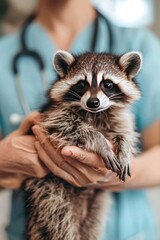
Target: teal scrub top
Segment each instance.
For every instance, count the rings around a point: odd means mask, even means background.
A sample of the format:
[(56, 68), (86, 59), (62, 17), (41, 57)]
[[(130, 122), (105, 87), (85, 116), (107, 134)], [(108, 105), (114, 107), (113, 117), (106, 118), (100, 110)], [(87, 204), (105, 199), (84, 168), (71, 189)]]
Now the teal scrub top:
[[(160, 53), (160, 46), (159, 42), (148, 30), (142, 29), (130, 29), (118, 27), (109, 22), (112, 31), (113, 43), (112, 53), (119, 54), (130, 51), (141, 51), (143, 55), (143, 68), (137, 79), (142, 91), (142, 99), (132, 106), (135, 114), (137, 131), (141, 131), (155, 121), (160, 118), (160, 63), (159, 59)], [(102, 240), (152, 240), (157, 240), (154, 218), (144, 191), (136, 191), (132, 190), (119, 193), (113, 193), (113, 203), (111, 207), (109, 216), (107, 217), (106, 226)], [(15, 34), (0, 39), (0, 129), (4, 137), (18, 127), (11, 124), (9, 120), (11, 113), (23, 114), (23, 110), (18, 98), (15, 85), (15, 80), (11, 71), (13, 58), (16, 53), (20, 50), (19, 32)], [(32, 110), (38, 109), (45, 100), (41, 78), (38, 66), (32, 59), (24, 57), (18, 63), (21, 75), (21, 83), (28, 102)], [(57, 49), (50, 37), (43, 27), (36, 23), (32, 23), (28, 30), (26, 41), (30, 49), (34, 49), (40, 53), (44, 60), (48, 74), (50, 84), (57, 78), (52, 67), (51, 59), (53, 54)], [(13, 192), (12, 201), (12, 207), (9, 226), (8, 224), (7, 230), (9, 240), (26, 240), (25, 231), (24, 193), (20, 190)], [(90, 23), (81, 33), (77, 35), (73, 42), (70, 50), (74, 53), (81, 53), (90, 50), (93, 32), (93, 23)], [(95, 51), (99, 52), (104, 51), (109, 52), (109, 30), (104, 19), (99, 17), (99, 33)]]

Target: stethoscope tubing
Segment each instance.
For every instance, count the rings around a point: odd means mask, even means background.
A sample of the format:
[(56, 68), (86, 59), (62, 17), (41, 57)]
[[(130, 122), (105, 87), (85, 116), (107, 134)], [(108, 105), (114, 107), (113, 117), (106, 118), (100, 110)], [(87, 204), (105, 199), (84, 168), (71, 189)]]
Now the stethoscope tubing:
[(36, 62), (39, 67), (42, 80), (42, 81), (44, 92), (47, 91), (48, 87), (48, 74), (46, 70), (44, 62), (41, 56), (38, 52), (34, 50), (30, 50), (27, 45), (26, 40), (26, 36), (28, 28), (32, 21), (34, 20), (35, 16), (36, 15), (31, 15), (26, 21), (24, 24), (24, 26), (20, 34), (20, 44), (21, 48), (19, 52), (14, 56), (12, 63), (12, 70), (15, 80), (15, 84), (19, 101), (23, 110), (24, 114), (25, 115), (20, 115), (16, 113), (11, 114), (10, 119), (11, 124), (16, 125), (18, 125), (22, 121), (24, 117), (30, 113), (31, 113), (31, 109), (27, 100), (25, 96), (24, 91), (22, 87), (21, 81), (21, 77), (19, 69), (19, 61), (24, 57), (32, 58)]
[(91, 47), (91, 51), (94, 52), (96, 51), (96, 46), (98, 41), (99, 31), (100, 30), (99, 25), (99, 17), (100, 17), (105, 20), (106, 25), (108, 30), (108, 46), (109, 52), (112, 52), (113, 50), (113, 46), (114, 44), (113, 39), (113, 35), (111, 27), (111, 25), (108, 19), (96, 9), (97, 15), (97, 16), (94, 23), (94, 27), (92, 40)]

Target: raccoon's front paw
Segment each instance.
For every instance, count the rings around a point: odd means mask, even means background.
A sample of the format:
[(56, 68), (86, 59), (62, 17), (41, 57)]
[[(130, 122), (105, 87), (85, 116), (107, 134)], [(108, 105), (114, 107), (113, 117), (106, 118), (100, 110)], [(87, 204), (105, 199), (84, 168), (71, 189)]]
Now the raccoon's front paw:
[(118, 174), (116, 175), (120, 175), (122, 170), (121, 171), (121, 166), (116, 156), (113, 151), (107, 151), (107, 152), (104, 157), (103, 157), (106, 168), (111, 170), (116, 173)]
[(121, 164), (121, 171), (119, 175), (119, 179), (123, 181), (125, 181), (129, 175), (130, 176), (131, 176), (130, 169), (130, 165), (131, 164), (127, 163), (124, 165)]
[(119, 162), (121, 167), (121, 171), (119, 175), (119, 179), (123, 181), (125, 181), (128, 176), (131, 176), (130, 169), (130, 157), (124, 156), (123, 155), (121, 152), (118, 157)]

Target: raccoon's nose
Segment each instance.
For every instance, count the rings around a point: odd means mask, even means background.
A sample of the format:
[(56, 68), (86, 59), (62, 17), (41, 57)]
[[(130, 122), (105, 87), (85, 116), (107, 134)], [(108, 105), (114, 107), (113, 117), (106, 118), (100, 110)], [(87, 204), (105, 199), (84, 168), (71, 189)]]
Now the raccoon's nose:
[(87, 107), (92, 108), (98, 108), (100, 106), (100, 102), (98, 98), (89, 98), (87, 101)]

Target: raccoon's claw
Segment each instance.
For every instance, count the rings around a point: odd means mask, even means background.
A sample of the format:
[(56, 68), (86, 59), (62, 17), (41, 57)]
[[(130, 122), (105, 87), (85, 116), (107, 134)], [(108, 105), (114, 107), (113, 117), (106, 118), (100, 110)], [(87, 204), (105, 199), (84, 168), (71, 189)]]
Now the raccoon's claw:
[(107, 154), (107, 155), (104, 160), (106, 168), (111, 170), (119, 175), (121, 172), (122, 171), (120, 163), (119, 164), (118, 160), (114, 154), (114, 153), (112, 154)]
[(123, 166), (121, 164), (121, 173), (119, 174), (119, 178), (120, 180), (125, 181), (127, 177), (127, 176), (131, 176), (130, 169), (130, 167), (128, 163), (127, 165)]

